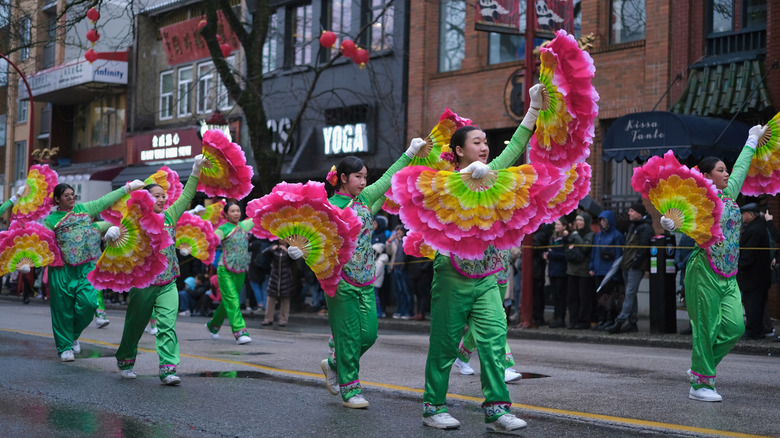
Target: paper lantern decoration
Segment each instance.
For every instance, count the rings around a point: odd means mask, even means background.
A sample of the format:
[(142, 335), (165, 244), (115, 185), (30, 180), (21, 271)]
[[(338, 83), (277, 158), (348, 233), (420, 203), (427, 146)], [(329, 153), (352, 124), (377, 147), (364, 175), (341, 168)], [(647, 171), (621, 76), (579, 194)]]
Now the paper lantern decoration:
[(199, 32), (202, 31), (203, 28), (207, 26), (207, 20), (205, 19), (201, 19), (198, 24), (197, 27)]
[(93, 25), (96, 21), (98, 21), (100, 17), (100, 13), (97, 9), (93, 7), (88, 10), (86, 14), (88, 19), (92, 21)]
[(227, 58), (231, 53), (233, 48), (229, 45), (231, 44), (223, 43), (220, 46), (221, 52), (223, 57)]
[(361, 69), (364, 69), (369, 60), (370, 56), (369, 52), (366, 50), (361, 48), (357, 48), (354, 56), (353, 57), (353, 62), (359, 65)]
[(86, 38), (91, 42), (92, 46), (99, 40), (100, 36), (100, 35), (97, 30), (93, 28), (88, 31), (87, 30)]
[(344, 56), (348, 58), (352, 58), (356, 54), (357, 48), (355, 44), (352, 40), (346, 40), (342, 41), (340, 48), (341, 52)]
[(335, 33), (331, 31), (323, 31), (320, 37), (320, 43), (322, 47), (329, 48), (334, 48), (337, 40), (337, 37)]
[(85, 58), (88, 62), (92, 63), (98, 59), (98, 54), (92, 49), (90, 49), (85, 52)]

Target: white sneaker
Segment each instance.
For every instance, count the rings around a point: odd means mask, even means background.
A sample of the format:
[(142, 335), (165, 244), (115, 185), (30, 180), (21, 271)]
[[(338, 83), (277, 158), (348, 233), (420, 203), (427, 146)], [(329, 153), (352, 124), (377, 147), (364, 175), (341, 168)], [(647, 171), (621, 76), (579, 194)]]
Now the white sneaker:
[(156, 335), (158, 332), (158, 328), (155, 326), (156, 327), (152, 327), (149, 332), (152, 335)]
[(95, 323), (98, 328), (103, 328), (109, 325), (110, 321), (107, 319), (101, 316), (100, 316), (95, 319)]
[(240, 345), (246, 344), (251, 342), (252, 341), (251, 337), (250, 337), (246, 335), (241, 335), (236, 341), (237, 344)]
[(167, 376), (162, 380), (162, 384), (168, 385), (169, 386), (173, 386), (178, 385), (181, 383), (181, 379), (175, 375), (172, 374)]
[(74, 354), (78, 354), (81, 353), (81, 349), (80, 344), (78, 340), (75, 340), (72, 345), (72, 350)]
[(63, 352), (62, 352), (60, 356), (62, 362), (71, 362), (75, 360), (73, 351), (71, 350), (67, 350)]
[(507, 368), (506, 370), (505, 368), (505, 382), (507, 383), (516, 381), (522, 379), (522, 374), (511, 368)]
[(134, 372), (132, 368), (131, 369), (121, 370), (120, 375), (122, 379), (136, 379), (138, 375)]
[(487, 424), (487, 429), (492, 431), (503, 432), (513, 431), (521, 429), (527, 426), (526, 422), (518, 418), (512, 414), (504, 414), (495, 421)]
[(178, 316), (190, 316), (190, 314), (191, 314), (189, 310), (184, 310), (186, 311), (178, 312)]
[(704, 387), (697, 390), (696, 391), (692, 386), (689, 391), (689, 398), (694, 400), (710, 402), (718, 402), (722, 401), (722, 396), (718, 394), (715, 390)]
[[(461, 374), (466, 375), (473, 375), (476, 373), (475, 372), (471, 366), (467, 363), (462, 361), (458, 358), (457, 357), (453, 365), (459, 368)], [(430, 417), (425, 417), (428, 418), (432, 418)]]
[(449, 414), (450, 413), (443, 413), (437, 414), (427, 417), (423, 417), (423, 422), (425, 426), (427, 426), (442, 429), (456, 429), (460, 427), (460, 422)]
[(349, 408), (358, 409), (369, 408), (369, 402), (360, 394), (358, 394), (345, 401), (342, 401), (342, 405)]
[(205, 326), (210, 335), (212, 339), (216, 340), (219, 339), (219, 334), (217, 333), (212, 333), (209, 328), (208, 325), (208, 323), (207, 323), (203, 326)]
[(332, 395), (336, 395), (340, 393), (338, 381), (338, 375), (336, 371), (331, 368), (329, 364), (328, 359), (321, 360), (321, 368), (325, 377), (326, 386), (328, 390)]

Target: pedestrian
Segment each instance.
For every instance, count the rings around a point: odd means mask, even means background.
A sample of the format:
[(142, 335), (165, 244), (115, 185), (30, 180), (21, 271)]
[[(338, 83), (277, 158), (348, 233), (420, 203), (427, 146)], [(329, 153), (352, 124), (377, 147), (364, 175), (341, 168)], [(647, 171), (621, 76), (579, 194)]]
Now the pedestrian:
[[(616, 218), (613, 212), (605, 209), (599, 216), (600, 231), (595, 235), (590, 259), (589, 272), (594, 277), (597, 288), (603, 281), (617, 259), (623, 256), (624, 235), (616, 229)], [(594, 327), (601, 330), (614, 323), (614, 319), (618, 316), (617, 301), (616, 274), (612, 280), (605, 284), (597, 298), (597, 310), (598, 324)]]
[[(632, 204), (628, 211), (630, 223), (626, 236), (621, 267), (625, 286), (625, 295), (622, 308), (614, 323), (606, 328), (609, 333), (614, 334), (622, 332), (638, 332), (637, 322), (638, 314), (638, 303), (637, 296), (640, 282), (650, 267), (650, 241), (654, 233), (651, 223), (651, 219), (644, 205), (640, 200)], [(622, 326), (627, 323), (626, 327)]]
[[(482, 405), (487, 428), (497, 431), (510, 431), (524, 428), (527, 423), (510, 413), (511, 403), (504, 376), (507, 324), (503, 304), (503, 296), (499, 291), (494, 273), (503, 267), (494, 265), (496, 250), (491, 245), (481, 260), (466, 260), (437, 251), (434, 261), (434, 275), (431, 293), (431, 317), (429, 346), (425, 372), (425, 387), (423, 395), (423, 422), (426, 426), (444, 429), (459, 428), (461, 423), (448, 413), (446, 402), (451, 367), (457, 357), (459, 340), (464, 326), (468, 323), (478, 335), (477, 343), (480, 349), (481, 386), (485, 399)], [(474, 178), (484, 177), (490, 169), (505, 169), (516, 162), (530, 139), (542, 101), (541, 87), (537, 85), (529, 89), (531, 98), (530, 108), (504, 151), (487, 166), (489, 149), (485, 132), (471, 124), (455, 130), (450, 141), (456, 171), (472, 172)]]
[(269, 326), (273, 324), (277, 300), (280, 305), (278, 327), (285, 327), (288, 322), (291, 298), (296, 288), (296, 284), (294, 276), (293, 267), (295, 261), (288, 256), (288, 243), (279, 240), (264, 250), (271, 261), (270, 275), (267, 290), (267, 306), (263, 326)]
[(266, 295), (267, 281), (270, 270), (271, 259), (263, 251), (272, 244), (266, 239), (261, 239), (254, 236), (250, 236), (249, 248), (251, 260), (247, 275), (250, 284), (250, 288), (253, 292), (257, 303), (257, 310), (265, 309), (267, 296)]
[(554, 231), (549, 240), (550, 249), (545, 253), (545, 257), (548, 261), (548, 274), (551, 284), (554, 308), (554, 321), (550, 323), (549, 328), (562, 328), (566, 326), (565, 321), (567, 297), (567, 284), (568, 278), (566, 272), (567, 263), (566, 260), (564, 243), (569, 233), (568, 229), (568, 222), (564, 216), (554, 222)]
[(770, 243), (769, 234), (764, 217), (759, 214), (758, 203), (748, 203), (740, 208), (742, 219), (742, 228), (739, 241), (740, 251), (737, 275), (737, 282), (742, 295), (742, 303), (745, 309), (746, 323), (744, 339), (758, 340), (764, 338), (764, 326), (763, 321), (764, 309), (772, 279)]
[(547, 265), (547, 261), (544, 257), (545, 250), (544, 247), (552, 234), (549, 227), (545, 224), (540, 227), (533, 235), (533, 242), (534, 248), (532, 254), (533, 305), (532, 314), (533, 324), (538, 327), (543, 326), (547, 324), (544, 317), (545, 307), (545, 289)]
[(407, 257), (404, 251), (403, 245), (403, 241), (406, 231), (402, 225), (397, 225), (393, 234), (387, 241), (387, 245), (391, 248), (390, 253), (392, 254), (390, 266), (390, 271), (393, 289), (396, 302), (396, 311), (392, 318), (406, 320), (411, 319), (414, 308), (414, 298), (411, 292), (407, 272)]
[[(691, 367), (688, 373), (690, 383), (689, 398), (700, 401), (717, 402), (722, 401), (722, 396), (716, 392), (716, 367), (740, 338), (745, 331), (739, 289), (735, 276), (738, 270), (740, 229), (742, 220), (740, 212), (735, 202), (748, 171), (759, 138), (764, 134), (766, 128), (758, 125), (750, 129), (748, 139), (734, 165), (733, 174), (729, 174), (723, 161), (715, 157), (706, 157), (699, 162), (698, 170), (715, 185), (723, 204), (720, 225), (724, 239), (704, 250), (697, 246), (689, 259), (686, 271), (685, 285), (686, 303), (692, 327), (692, 344)], [(667, 231), (675, 231), (674, 222), (662, 216), (661, 224)]]
[[(138, 350), (138, 343), (143, 334), (145, 326), (154, 313), (157, 331), (155, 343), (159, 359), (159, 378), (163, 384), (171, 386), (178, 385), (182, 380), (175, 374), (180, 360), (178, 339), (175, 329), (177, 315), (179, 307), (179, 296), (175, 280), (180, 274), (175, 244), (161, 249), (167, 260), (167, 268), (155, 278), (150, 286), (143, 288), (131, 288), (128, 294), (128, 302), (124, 327), (119, 347), (115, 355), (122, 379), (133, 379), (137, 378), (134, 368)], [(206, 159), (201, 155), (197, 155), (194, 160), (191, 174), (179, 198), (166, 209), (166, 193), (158, 184), (150, 184), (144, 187), (155, 200), (153, 208), (154, 213), (163, 215), (165, 230), (174, 243), (177, 222), (195, 195), (202, 166)], [(120, 227), (113, 226), (106, 233), (106, 241), (115, 240), (120, 237)]]
[(412, 319), (415, 320), (424, 320), (430, 312), (431, 287), (433, 276), (433, 261), (424, 257), (407, 256), (407, 267), (406, 269), (411, 293), (416, 299), (416, 310)]
[(588, 269), (590, 261), (591, 247), (594, 235), (591, 229), (591, 216), (585, 212), (581, 212), (576, 215), (573, 231), (566, 236), (566, 248), (564, 252), (567, 263), (566, 273), (567, 277), (567, 305), (569, 312), (569, 322), (568, 329), (589, 329), (591, 324), (594, 294), (594, 280)]
[(389, 260), (389, 256), (385, 252), (385, 244), (377, 242), (378, 243), (371, 244), (375, 254), (375, 266), (376, 278), (373, 284), (376, 304), (377, 318), (385, 318), (386, 314), (383, 309), (379, 295), (379, 292), (384, 282), (385, 272), (385, 267)]
[(222, 252), (217, 269), (217, 276), (222, 299), (211, 320), (206, 323), (206, 328), (211, 334), (212, 339), (218, 339), (218, 333), (226, 317), (237, 344), (242, 345), (252, 341), (248, 334), (245, 321), (240, 310), (239, 295), (244, 282), (250, 259), (249, 252), (249, 236), (248, 232), (254, 225), (252, 219), (247, 219), (240, 221), (242, 214), (241, 206), (234, 202), (227, 202), (223, 208), (223, 213), (227, 221), (215, 230), (215, 235), (221, 240)]
[[(92, 219), (108, 208), (125, 195), (144, 186), (143, 181), (135, 180), (95, 201), (76, 204), (78, 197), (71, 185), (64, 183), (57, 184), (53, 191), (53, 199), (56, 209), (49, 214), (44, 221), (45, 226), (54, 231), (56, 241), (63, 258), (63, 266), (50, 266), (49, 272), (50, 302), (53, 333), (56, 347), (62, 361), (69, 362), (74, 360), (74, 353), (78, 354), (81, 350), (78, 340), (82, 332), (92, 321), (97, 304), (96, 290), (87, 279), (87, 274), (95, 268), (95, 260), (101, 256), (100, 244), (101, 232), (97, 227), (93, 227)], [(106, 226), (103, 232), (107, 230), (107, 223), (103, 222), (95, 225), (101, 227)]]
[[(405, 153), (373, 184), (366, 186), (368, 170), (362, 160), (354, 156), (344, 157), (328, 176), (328, 180), (335, 188), (335, 193), (328, 201), (340, 208), (351, 208), (357, 215), (362, 225), (352, 258), (342, 268), (342, 278), (333, 297), (327, 296), (328, 318), (335, 346), (335, 352), (320, 364), (326, 379), (326, 386), (332, 394), (341, 394), (343, 406), (350, 408), (367, 408), (370, 403), (363, 397), (359, 377), (359, 359), (376, 341), (378, 324), (373, 283), (375, 279), (375, 261), (371, 240), (375, 213), (371, 210), (385, 194), (390, 187), (391, 178), (394, 173), (407, 165), (425, 143), (423, 139), (414, 139)], [(295, 259), (301, 258), (303, 254), (299, 247), (291, 246), (288, 250), (289, 255)]]

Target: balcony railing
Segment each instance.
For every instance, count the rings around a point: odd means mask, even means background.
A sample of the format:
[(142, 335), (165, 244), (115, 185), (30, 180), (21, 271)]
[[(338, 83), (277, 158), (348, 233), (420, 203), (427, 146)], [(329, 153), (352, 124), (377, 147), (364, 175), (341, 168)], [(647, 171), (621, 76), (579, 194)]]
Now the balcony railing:
[(727, 33), (707, 37), (706, 46), (706, 56), (716, 56), (736, 53), (747, 52), (761, 51), (766, 49), (766, 29), (759, 30)]

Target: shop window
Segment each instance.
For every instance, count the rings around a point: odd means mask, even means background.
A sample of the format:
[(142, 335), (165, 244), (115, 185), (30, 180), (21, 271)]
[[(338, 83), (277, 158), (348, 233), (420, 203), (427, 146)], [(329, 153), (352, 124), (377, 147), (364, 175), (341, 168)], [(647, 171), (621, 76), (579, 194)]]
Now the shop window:
[[(364, 46), (369, 47), (369, 52), (372, 53), (393, 48), (394, 8), (393, 4), (388, 5), (388, 0), (369, 0), (366, 6), (370, 6), (370, 11), (363, 16), (370, 19), (374, 23), (364, 35), (370, 37), (370, 41), (364, 42)], [(363, 23), (364, 26), (369, 23)], [(382, 14), (381, 18), (378, 14)]]
[(646, 15), (645, 0), (611, 0), (611, 44), (619, 44), (644, 40), (646, 28)]
[(76, 106), (74, 121), (74, 149), (79, 150), (95, 147), (108, 146), (120, 144), (124, 141), (123, 133), (125, 129), (126, 111), (126, 101), (124, 95), (111, 95), (93, 101), (89, 103)]
[(488, 39), (488, 64), (496, 64), (520, 60), (524, 58), (524, 48), (525, 36), (519, 35), (490, 32)]
[(767, 0), (743, 0), (743, 29), (766, 29), (767, 13)]
[[(232, 108), (234, 104), (234, 101), (228, 92), (228, 91), (218, 74), (215, 73), (217, 87), (216, 100), (217, 108), (221, 110), (228, 110)], [(226, 59), (226, 63), (227, 62), (231, 71), (234, 71), (235, 57), (231, 56)]]
[(290, 7), (287, 11), (286, 36), (285, 65), (287, 66), (311, 64), (312, 59), (312, 15), (313, 11), (311, 3), (307, 3)]
[(198, 114), (203, 114), (212, 110), (212, 99), (210, 95), (213, 86), (214, 76), (213, 64), (209, 62), (198, 65), (198, 80), (196, 101), (197, 100), (196, 110)]
[(20, 18), (19, 25), (19, 42), (20, 50), (18, 51), (19, 55), (19, 60), (22, 61), (28, 59), (30, 56), (30, 47), (32, 38), (31, 31), (31, 21), (30, 17), (25, 17)]
[(181, 118), (189, 116), (192, 114), (192, 99), (191, 92), (193, 80), (193, 68), (189, 66), (187, 67), (183, 67), (178, 70), (178, 77), (177, 88), (178, 92), (177, 99), (177, 116)]
[(465, 0), (441, 0), (440, 6), (439, 29), (439, 72), (446, 72), (458, 70), (461, 68), (462, 61), (465, 56), (465, 30), (466, 4)]
[(27, 142), (24, 140), (15, 142), (16, 162), (15, 160), (14, 176), (15, 176), (14, 180), (17, 180), (26, 178), (27, 172)]
[(174, 89), (173, 80), (173, 72), (169, 71), (160, 73), (159, 111), (159, 120), (168, 120), (173, 118), (173, 93)]
[(17, 123), (27, 122), (28, 108), (28, 100), (19, 100), (17, 107)]
[(262, 53), (262, 72), (265, 74), (277, 69), (278, 44), (279, 38), (278, 31), (278, 15), (275, 11), (269, 18), (269, 25), (266, 39), (263, 46)]

